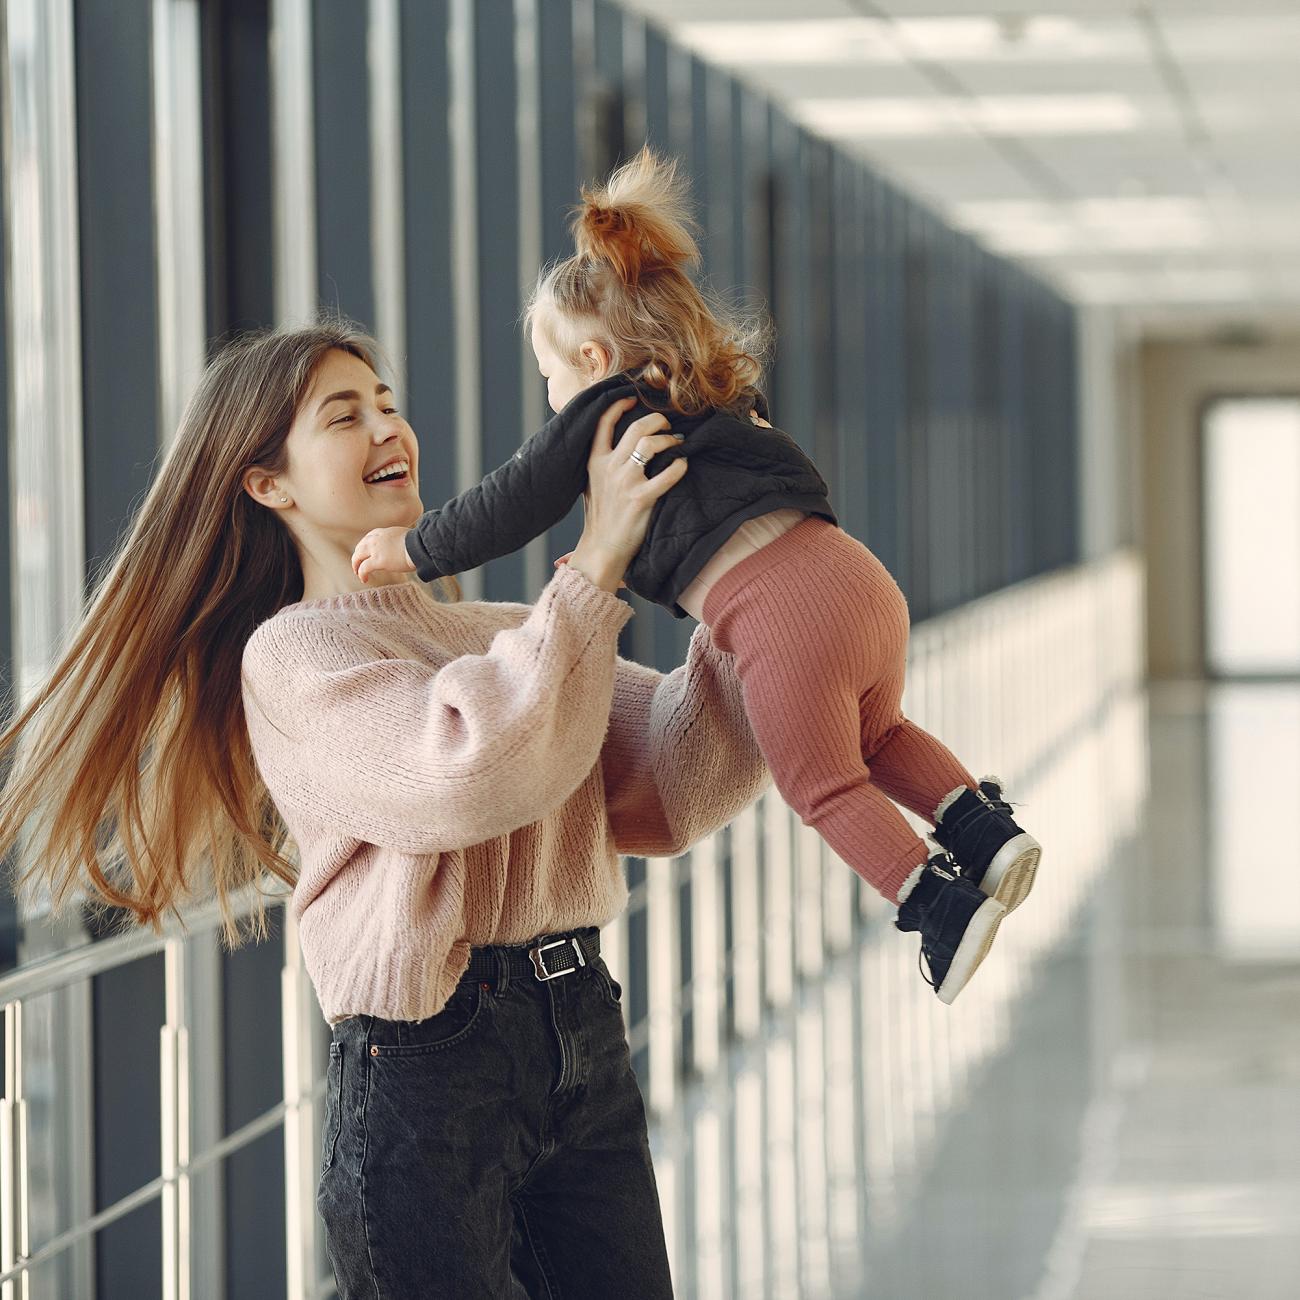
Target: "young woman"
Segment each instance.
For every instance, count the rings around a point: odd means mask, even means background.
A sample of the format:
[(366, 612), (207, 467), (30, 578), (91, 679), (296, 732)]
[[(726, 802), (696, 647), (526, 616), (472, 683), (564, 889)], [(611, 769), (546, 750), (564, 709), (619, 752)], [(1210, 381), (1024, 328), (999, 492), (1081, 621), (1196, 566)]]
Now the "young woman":
[(226, 346), (208, 368), (131, 530), (48, 681), (0, 738), (14, 760), (0, 799), (0, 854), (20, 840), (16, 886), (43, 885), (57, 908), (82, 890), (156, 928), (164, 915), (213, 894), (222, 902), (228, 942), (240, 941), (229, 903), (240, 887), (285, 881), (308, 969), (332, 1032), (318, 1201), (341, 1297), (506, 1297), (516, 1285), (535, 1295), (668, 1297), (672, 1292), (642, 1100), (631, 1066), (617, 986), (599, 955), (598, 932), (628, 900), (619, 854), (675, 855), (740, 812), (771, 780), (746, 719), (732, 661), (698, 628), (683, 666), (666, 676), (616, 657), (617, 634), (633, 611), (615, 594), (655, 505), (689, 470), (646, 478), (641, 462), (675, 441), (661, 414), (640, 418), (615, 444), (611, 431), (630, 402), (610, 403), (589, 451), (586, 522), (579, 545), (532, 605), (460, 601), (453, 579), (439, 601), (407, 575), (363, 585), (350, 566), (357, 540), (373, 527), (411, 525), (421, 514), (418, 443), (375, 366), (373, 343), (349, 328), (328, 326), (254, 335)]
[[(716, 644), (734, 653), (752, 723), (783, 799), (871, 886), (897, 908), (896, 926), (919, 934), (924, 976), (945, 1004), (956, 999), (989, 950), (1005, 913), (1022, 903), (1033, 882), (1042, 847), (1013, 820), (998, 777), (975, 778), (948, 748), (901, 713), (909, 633), (907, 599), (874, 552), (839, 527), (821, 474), (790, 435), (749, 418), (752, 403), (764, 411), (753, 331), (703, 295), (686, 272), (699, 258), (687, 221), (687, 195), (675, 165), (646, 150), (584, 196), (574, 220), (575, 254), (543, 269), (527, 311), (532, 343), (556, 416), (489, 477), (407, 528), (380, 529), (361, 540), (354, 558), (358, 574), (415, 572), (424, 579), (471, 568), (521, 546), (567, 513), (582, 488), (593, 425), (610, 400), (632, 394), (644, 409), (667, 411), (686, 440), (666, 448), (646, 472), (667, 474), (685, 456), (693, 467), (682, 488), (659, 503), (626, 578), (631, 589), (682, 617), (689, 614), (711, 627)], [(893, 802), (930, 821), (942, 850), (932, 854)]]

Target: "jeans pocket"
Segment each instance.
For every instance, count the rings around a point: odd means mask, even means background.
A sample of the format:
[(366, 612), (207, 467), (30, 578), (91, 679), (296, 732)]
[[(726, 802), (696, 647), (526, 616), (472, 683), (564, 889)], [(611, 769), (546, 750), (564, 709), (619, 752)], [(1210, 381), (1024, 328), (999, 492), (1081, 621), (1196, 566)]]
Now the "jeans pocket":
[(593, 965), (593, 970), (599, 980), (605, 998), (615, 1007), (621, 1011), (621, 1003), (622, 987), (614, 978), (603, 958), (599, 957)]
[(423, 1020), (412, 1022), (387, 1022), (384, 1038), (394, 1037), (395, 1041), (378, 1041), (372, 1036), (369, 1050), (373, 1057), (383, 1059), (398, 1059), (423, 1056), (452, 1047), (467, 1038), (485, 1017), (488, 996), (479, 982), (466, 982), (457, 986), (442, 1010)]
[(341, 1126), (342, 1056), (341, 1044), (332, 1040), (329, 1047), (329, 1061), (326, 1074), (325, 1097), (325, 1107), (322, 1128), (322, 1149), (320, 1174), (324, 1175), (332, 1166)]

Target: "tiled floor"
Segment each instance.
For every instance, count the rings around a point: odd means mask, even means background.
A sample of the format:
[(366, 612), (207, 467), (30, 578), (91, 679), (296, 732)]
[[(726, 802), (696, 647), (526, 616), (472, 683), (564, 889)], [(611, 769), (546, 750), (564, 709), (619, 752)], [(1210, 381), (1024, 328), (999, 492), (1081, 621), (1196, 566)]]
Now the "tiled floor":
[[(1055, 861), (1049, 826), (1025, 816), (1046, 845), (1039, 888), (999, 937), (999, 949), (943, 1020), (905, 981), (920, 981), (897, 933), (872, 932), (865, 950), (841, 958), (764, 1041), (735, 1054), (725, 1082), (691, 1094), (675, 1133), (655, 1134), (679, 1296), (715, 1300), (849, 1300), (1282, 1300), (1300, 1296), (1300, 853), (1292, 834), (1300, 787), (1300, 686), (1155, 687), (1144, 697), (1147, 788), (1137, 819), (1072, 894), (1041, 888)], [(1061, 911), (1037, 948), (1027, 937), (1053, 906)]]

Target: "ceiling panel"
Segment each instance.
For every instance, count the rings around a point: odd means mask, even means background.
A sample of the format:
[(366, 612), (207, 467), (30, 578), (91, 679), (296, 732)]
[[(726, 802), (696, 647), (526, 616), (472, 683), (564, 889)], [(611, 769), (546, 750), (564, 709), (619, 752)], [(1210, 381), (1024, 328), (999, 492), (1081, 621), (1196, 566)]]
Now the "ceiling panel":
[(1080, 60), (1055, 59), (1003, 64), (984, 62), (966, 62), (949, 66), (949, 70), (957, 81), (973, 93), (982, 94), (1105, 93), (1150, 98), (1163, 97), (1166, 93), (1160, 72), (1148, 56), (1138, 60), (1101, 64)]
[(1180, 67), (1191, 92), (1197, 100), (1206, 95), (1250, 98), (1293, 92), (1300, 81), (1300, 56), (1286, 60), (1251, 62), (1236, 61), (1181, 63)]
[[(1224, 165), (1238, 192), (1250, 195), (1252, 202), (1266, 202), (1279, 199), (1300, 197), (1300, 131), (1293, 130), (1287, 133), (1277, 133), (1271, 142), (1272, 148), (1239, 149), (1228, 155)], [(1285, 161), (1279, 165), (1279, 156)]]
[(1294, 3), (1271, 15), (1241, 13), (1222, 3), (1213, 14), (1187, 14), (1172, 8), (1159, 14), (1157, 20), (1161, 35), (1176, 58), (1192, 67), (1201, 62), (1219, 63), (1230, 60), (1259, 65), (1295, 64), (1300, 50), (1300, 11)]
[(1076, 137), (1066, 140), (1020, 140), (1019, 145), (1059, 176), (1074, 196), (1107, 196), (1126, 193), (1203, 194), (1205, 177), (1179, 130), (1171, 129), (1163, 133), (1148, 132), (1108, 137)]
[(1037, 96), (1014, 95), (964, 96), (958, 95), (894, 98), (881, 96), (793, 101), (792, 106), (799, 116), (832, 138), (959, 136), (979, 133), (998, 138), (1048, 141), (1051, 148), (1071, 140), (1093, 140), (1103, 147), (1135, 137), (1181, 136), (1184, 122), (1176, 106), (1167, 100), (1099, 93)]
[(1004, 198), (1031, 200), (1039, 198), (1037, 188), (986, 140), (975, 137), (963, 141), (940, 139), (875, 142), (870, 146), (848, 142), (849, 151), (869, 162), (913, 192), (922, 193), (928, 202), (944, 213), (953, 203)]
[[(802, 122), (873, 164), (944, 214), (981, 232), (978, 236), (1095, 299), (1148, 306), (1210, 304), (1273, 307), (1290, 296), (1300, 310), (1300, 0), (1247, 0), (1239, 10), (1225, 0), (1161, 0), (1143, 5), (1106, 0), (998, 0), (897, 0), (881, 5), (834, 0), (675, 0), (635, 1), (651, 20), (777, 99)], [(973, 205), (999, 203), (1005, 219), (972, 223)]]

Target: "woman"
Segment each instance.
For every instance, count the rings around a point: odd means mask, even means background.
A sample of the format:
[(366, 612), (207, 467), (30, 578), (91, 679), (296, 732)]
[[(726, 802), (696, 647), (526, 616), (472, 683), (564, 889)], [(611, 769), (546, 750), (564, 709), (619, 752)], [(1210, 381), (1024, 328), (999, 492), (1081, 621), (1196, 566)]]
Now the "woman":
[(16, 755), (0, 804), (0, 853), (24, 830), (18, 886), (39, 881), (59, 907), (81, 886), (151, 926), (188, 901), (216, 894), (231, 944), (240, 938), (228, 904), (236, 889), (275, 876), (290, 885), (306, 965), (332, 1032), (318, 1201), (341, 1297), (500, 1297), (521, 1283), (532, 1295), (672, 1294), (642, 1101), (631, 1066), (617, 987), (598, 954), (598, 932), (627, 902), (618, 854), (675, 854), (735, 816), (770, 780), (747, 723), (731, 662), (698, 627), (683, 666), (666, 676), (616, 657), (617, 634), (633, 611), (615, 595), (657, 499), (688, 470), (646, 478), (639, 462), (673, 442), (662, 415), (642, 418), (613, 446), (612, 429), (628, 404), (613, 403), (593, 443), (584, 534), (534, 605), (458, 601), (453, 579), (439, 602), (411, 577), (362, 584), (349, 560), (363, 533), (419, 518), (419, 446), (375, 368), (373, 343), (341, 325), (254, 335), (226, 346), (207, 369), (160, 472), (76, 634), (43, 689), (0, 738)]

